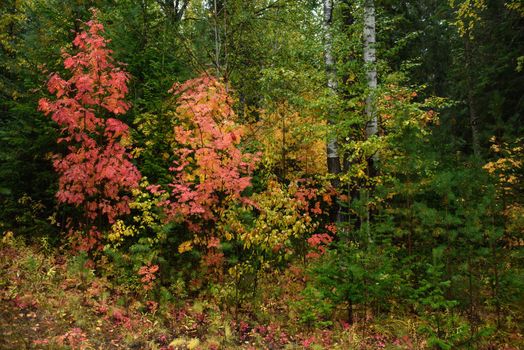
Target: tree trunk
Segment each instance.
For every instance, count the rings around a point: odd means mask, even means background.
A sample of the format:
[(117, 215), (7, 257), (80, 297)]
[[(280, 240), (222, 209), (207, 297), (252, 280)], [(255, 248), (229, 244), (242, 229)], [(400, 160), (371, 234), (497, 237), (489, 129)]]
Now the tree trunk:
[(215, 63), (214, 61), (216, 73), (217, 78), (220, 77), (221, 73), (220, 59), (221, 51), (221, 43), (219, 30), (218, 15), (219, 10), (218, 9), (217, 0), (213, 0), (213, 14), (214, 22), (213, 20), (214, 25), (213, 26), (214, 35), (215, 57), (214, 56)]
[[(365, 0), (364, 7), (364, 23), (363, 34), (364, 44), (363, 53), (367, 79), (368, 95), (366, 99), (366, 107), (365, 109), (367, 118), (366, 131), (366, 137), (369, 138), (378, 134), (378, 122), (375, 104), (375, 92), (377, 85), (376, 56), (375, 44), (376, 42), (376, 24), (374, 0)], [(375, 175), (378, 163), (378, 155), (374, 153), (368, 161), (368, 176), (372, 177)], [(368, 239), (368, 243), (372, 242), (370, 225), (371, 213), (368, 206), (366, 213), (365, 222)], [(366, 206), (370, 199), (370, 190), (366, 189), (360, 193), (365, 197)]]
[(157, 0), (158, 5), (160, 6), (169, 20), (173, 23), (177, 23), (181, 21), (187, 8), (189, 4), (190, 0)]
[(469, 33), (464, 39), (465, 51), (466, 76), (467, 90), (467, 99), (469, 114), (469, 119), (472, 137), (472, 146), (475, 157), (480, 157), (480, 150), (479, 123), (479, 117), (476, 108), (476, 103), (474, 94), (473, 83), (473, 79), (472, 62), (471, 41)]
[[(332, 95), (336, 95), (337, 83), (335, 71), (335, 67), (332, 49), (333, 42), (332, 33), (333, 0), (323, 0), (324, 10), (324, 18), (323, 22), (324, 36), (324, 60), (327, 76), (327, 85)], [(329, 134), (327, 142), (327, 159), (328, 173), (333, 174), (339, 174), (341, 169), (340, 164), (340, 160), (336, 136)], [(334, 122), (332, 113), (331, 111), (328, 120), (329, 124), (333, 126)], [(338, 181), (334, 181), (334, 185), (338, 185)]]
[[(369, 91), (366, 101), (366, 114), (368, 118), (366, 129), (366, 134), (368, 138), (378, 133), (378, 122), (376, 112), (374, 91), (377, 86), (376, 55), (375, 47), (376, 37), (375, 13), (374, 0), (365, 0), (364, 17), (364, 30), (363, 34), (364, 40), (364, 60), (366, 67), (367, 84)], [(376, 160), (375, 156), (372, 160)]]

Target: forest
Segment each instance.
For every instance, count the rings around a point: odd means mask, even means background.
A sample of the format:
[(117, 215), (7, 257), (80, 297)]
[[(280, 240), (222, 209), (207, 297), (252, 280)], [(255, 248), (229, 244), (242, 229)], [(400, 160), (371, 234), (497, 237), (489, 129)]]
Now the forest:
[(373, 349), (400, 350), (429, 349), (516, 350), (524, 347), (524, 0), (1, 0), (0, 15), (0, 350), (37, 349), (61, 350), (130, 349), (163, 350), (190, 349)]

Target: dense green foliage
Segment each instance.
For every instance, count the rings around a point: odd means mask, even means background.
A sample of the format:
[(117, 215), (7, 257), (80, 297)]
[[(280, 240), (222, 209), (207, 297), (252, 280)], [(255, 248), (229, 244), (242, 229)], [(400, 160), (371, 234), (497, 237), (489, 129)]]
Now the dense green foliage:
[[(171, 325), (188, 302), (199, 301), (188, 315), (200, 328), (186, 334), (179, 328), (167, 337), (186, 336), (203, 341), (209, 349), (253, 343), (263, 348), (352, 346), (364, 349), (515, 349), (522, 345), (524, 204), (524, 6), (521, 0), (323, 0), (117, 0), (4, 0), (0, 5), (0, 224), (3, 254), (16, 248), (27, 253), (27, 244), (69, 256), (70, 278), (82, 281), (77, 287), (87, 291), (101, 284), (111, 298), (95, 301), (98, 314), (107, 314), (107, 300), (139, 300), (145, 305), (140, 311)], [(372, 12), (376, 23), (376, 62), (365, 61), (367, 21)], [(1, 277), (2, 302), (21, 303), (12, 279)], [(340, 172), (326, 166), (326, 141), (335, 139)], [(206, 317), (217, 318), (229, 316), (233, 323), (218, 329), (206, 342), (205, 327), (215, 328)], [(4, 264), (12, 277), (17, 267), (37, 279), (27, 260)], [(72, 334), (62, 337), (60, 346), (80, 347), (85, 338)], [(334, 4), (333, 17), (325, 21), (325, 4)], [(372, 69), (377, 71), (378, 86), (369, 83)], [(377, 122), (377, 133), (368, 133), (373, 117)], [(147, 347), (154, 349), (167, 345), (165, 339)], [(89, 244), (77, 245), (79, 237), (89, 237)], [(393, 320), (405, 326), (389, 331)], [(361, 340), (346, 342), (347, 332)]]

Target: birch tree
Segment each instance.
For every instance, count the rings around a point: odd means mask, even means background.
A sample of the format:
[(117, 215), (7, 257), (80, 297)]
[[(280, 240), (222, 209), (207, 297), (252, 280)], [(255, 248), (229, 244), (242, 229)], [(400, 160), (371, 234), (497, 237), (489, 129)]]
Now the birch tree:
[[(324, 40), (324, 60), (327, 77), (327, 85), (331, 96), (336, 95), (337, 85), (333, 52), (333, 38), (332, 33), (333, 11), (333, 0), (323, 0), (324, 11), (323, 18)], [(328, 172), (331, 174), (336, 174), (340, 173), (340, 159), (339, 155), (336, 135), (330, 134), (327, 141), (327, 158)], [(328, 121), (330, 125), (334, 125), (333, 112), (331, 109)]]
[[(366, 134), (367, 138), (370, 138), (378, 133), (378, 123), (375, 106), (374, 95), (374, 91), (377, 86), (376, 53), (375, 47), (376, 39), (375, 9), (374, 0), (365, 0), (364, 7), (364, 26), (363, 33), (364, 45), (363, 54), (366, 67), (367, 86), (369, 91), (366, 100), (366, 106), (365, 110), (367, 115)], [(373, 158), (373, 162), (372, 167), (375, 167), (378, 160), (376, 154)]]
[[(376, 24), (374, 0), (365, 0), (364, 5), (364, 14), (363, 39), (364, 43), (363, 48), (363, 53), (366, 73), (368, 93), (366, 99), (366, 105), (365, 110), (367, 118), (366, 129), (366, 136), (368, 139), (378, 134), (378, 122), (375, 105), (375, 92), (377, 85), (376, 54), (375, 43), (376, 45)], [(373, 176), (377, 167), (378, 157), (375, 152), (369, 161), (368, 168), (369, 175)], [(368, 242), (372, 242), (370, 226), (371, 213), (368, 206), (366, 212), (365, 225), (368, 238)], [(364, 190), (361, 194), (363, 195), (367, 202), (369, 202), (369, 194), (368, 190)]]

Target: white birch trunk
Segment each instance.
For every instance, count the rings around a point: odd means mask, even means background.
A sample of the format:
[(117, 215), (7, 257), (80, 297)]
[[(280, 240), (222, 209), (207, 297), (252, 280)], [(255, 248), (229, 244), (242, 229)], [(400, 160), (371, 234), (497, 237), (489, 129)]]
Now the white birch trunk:
[[(367, 117), (366, 134), (368, 138), (378, 133), (378, 121), (376, 112), (374, 91), (377, 86), (376, 53), (375, 49), (376, 37), (376, 25), (374, 0), (365, 0), (364, 9), (364, 28), (363, 32), (364, 42), (364, 61), (366, 66), (367, 84), (369, 91), (366, 101), (366, 113)], [(376, 156), (372, 158), (376, 161)]]
[[(324, 38), (324, 60), (327, 76), (327, 85), (332, 95), (336, 95), (337, 83), (335, 71), (335, 67), (332, 48), (333, 44), (332, 29), (333, 0), (323, 0), (324, 10), (323, 22)], [(338, 150), (337, 140), (335, 136), (329, 135), (327, 142), (327, 154), (328, 172), (335, 174), (340, 172), (340, 160)], [(328, 122), (331, 126), (334, 122), (331, 115), (328, 120)]]
[[(366, 132), (367, 139), (378, 134), (378, 121), (375, 104), (375, 92), (377, 85), (376, 54), (375, 46), (376, 42), (376, 24), (374, 0), (365, 0), (364, 5), (364, 25), (363, 32), (364, 46), (363, 53), (367, 79), (368, 93), (366, 100), (366, 115), (367, 117)], [(365, 222), (368, 239), (368, 243), (372, 243), (373, 239), (371, 234), (370, 225), (371, 213), (369, 207), (366, 212)], [(378, 164), (378, 155), (374, 154), (371, 159), (370, 163), (368, 167), (369, 175), (373, 176)], [(367, 188), (362, 194), (367, 202), (370, 200)]]
[(221, 46), (219, 28), (218, 17), (218, 13), (217, 0), (213, 0), (213, 11), (214, 23), (213, 30), (214, 28), (215, 54), (215, 62), (216, 78), (220, 77), (221, 71), (220, 62)]

